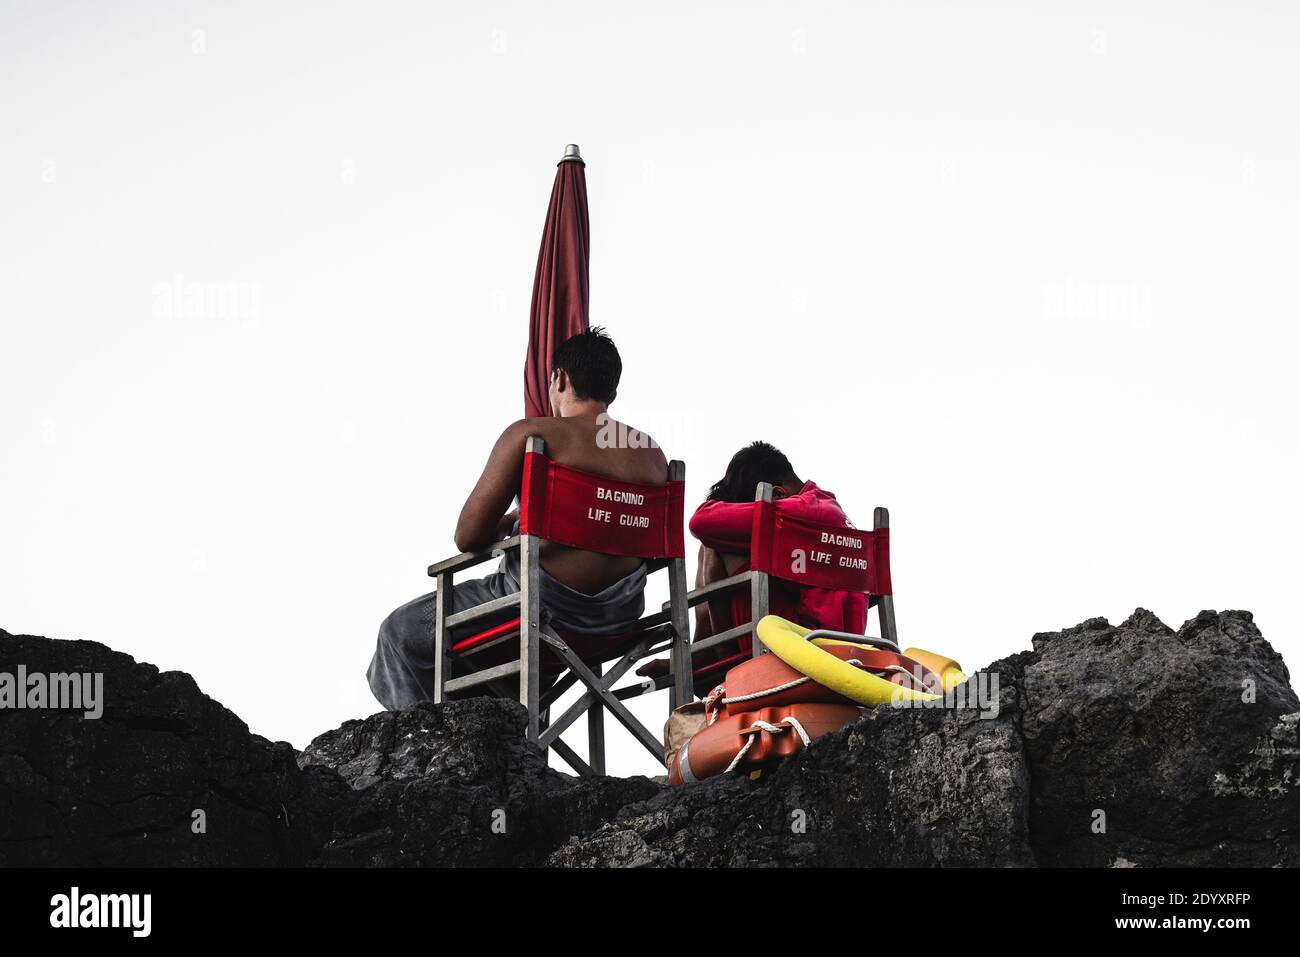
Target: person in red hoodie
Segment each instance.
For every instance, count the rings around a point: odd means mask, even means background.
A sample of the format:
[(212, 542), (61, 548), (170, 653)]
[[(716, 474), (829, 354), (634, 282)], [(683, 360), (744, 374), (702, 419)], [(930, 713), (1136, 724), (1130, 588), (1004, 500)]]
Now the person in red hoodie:
[[(706, 500), (697, 508), (689, 523), (690, 531), (701, 543), (697, 567), (696, 588), (748, 570), (755, 493), (759, 482), (772, 483), (775, 508), (798, 518), (850, 529), (854, 527), (833, 494), (799, 478), (785, 455), (769, 443), (756, 441), (734, 454), (723, 478), (712, 486)], [(808, 627), (864, 634), (868, 600), (864, 594), (796, 585), (773, 577), (770, 583), (769, 602), (770, 612)], [(695, 641), (752, 620), (749, 590), (739, 591), (696, 607)], [(696, 669), (712, 661), (724, 660), (751, 651), (752, 637), (744, 636), (737, 645), (712, 649), (695, 658)], [(642, 674), (654, 674), (666, 669), (667, 662), (650, 662), (637, 671)]]

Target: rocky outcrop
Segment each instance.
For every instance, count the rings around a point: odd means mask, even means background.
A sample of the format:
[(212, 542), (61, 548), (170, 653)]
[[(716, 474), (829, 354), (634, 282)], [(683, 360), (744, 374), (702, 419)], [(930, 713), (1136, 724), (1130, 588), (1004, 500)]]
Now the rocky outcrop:
[[(1295, 746), (1300, 707), (1285, 665), (1245, 612), (1202, 612), (1175, 631), (1141, 608), (1117, 628), (1098, 618), (1062, 632), (1036, 635), (1018, 681), (1028, 703), (1021, 727), (1033, 779), (1030, 824), (1036, 858), (1044, 865), (1103, 866), (1122, 860), (1144, 866), (1218, 865), (1259, 866), (1300, 864), (1300, 750)], [(1095, 833), (1102, 820), (1106, 833)]]
[(0, 633), (0, 673), (14, 674), (20, 665), (29, 674), (103, 674), (103, 716), (87, 720), (79, 710), (5, 708), (0, 713), (0, 866), (127, 866), (262, 866), (307, 864), (332, 831), (334, 817), (352, 802), (351, 790), (336, 775), (298, 769), (293, 747), (254, 736), (239, 718), (203, 694), (188, 674), (161, 671), (89, 641), (59, 641)]
[(347, 724), (314, 740), (299, 759), (304, 768), (332, 768), (355, 788), (355, 802), (335, 821), (335, 834), (316, 860), (326, 866), (526, 866), (538, 864), (572, 834), (588, 832), (625, 805), (647, 797), (662, 789), (647, 778), (574, 778), (548, 768), (542, 752), (524, 742), (525, 712), (517, 703), (491, 699), (474, 699), (441, 706), (426, 704), (402, 712), (378, 714)]
[[(252, 735), (238, 718), (203, 695), (187, 675), (160, 672), (97, 644), (0, 635), (0, 673), (21, 662), (31, 671), (102, 671), (106, 708), (97, 722), (74, 712), (0, 711), (0, 864), (163, 864), (626, 866), (1019, 866), (1294, 865), (1300, 862), (1300, 706), (1284, 665), (1244, 612), (1203, 612), (1175, 632), (1143, 609), (1116, 627), (1100, 619), (1033, 638), (1033, 648), (984, 668), (982, 708), (879, 709), (755, 780), (727, 777), (675, 789), (645, 778), (575, 778), (555, 771), (522, 739), (523, 713), (515, 703), (482, 699), (373, 715), (320, 736), (302, 754)], [(193, 833), (194, 810), (205, 810), (207, 833)]]

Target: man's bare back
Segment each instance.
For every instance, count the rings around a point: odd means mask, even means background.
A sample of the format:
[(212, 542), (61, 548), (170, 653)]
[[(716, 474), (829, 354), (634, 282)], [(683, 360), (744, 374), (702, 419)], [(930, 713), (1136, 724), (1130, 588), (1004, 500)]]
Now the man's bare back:
[[(548, 456), (559, 463), (618, 480), (648, 484), (659, 484), (667, 481), (667, 461), (662, 451), (645, 436), (605, 415), (596, 420), (580, 417), (536, 419), (529, 422), (545, 425), (539, 434), (545, 439)], [(586, 594), (598, 592), (634, 571), (640, 563), (638, 559), (619, 556), (607, 556), (548, 542), (541, 547), (541, 565), (556, 579)], [(619, 436), (634, 440), (639, 447), (618, 447)], [(607, 440), (614, 441), (606, 448)]]
[[(603, 413), (517, 420), (503, 432), (493, 450), (483, 474), (462, 511), (456, 538), (458, 547), (469, 550), (484, 548), (505, 532), (504, 524), (514, 518), (507, 511), (520, 490), (524, 446), (528, 435), (539, 435), (545, 443), (548, 457), (559, 463), (622, 481), (657, 484), (667, 481), (667, 460), (661, 449), (646, 435), (620, 423)], [(639, 559), (600, 554), (547, 542), (541, 547), (541, 566), (559, 581), (584, 594), (594, 594), (625, 577), (639, 567)]]

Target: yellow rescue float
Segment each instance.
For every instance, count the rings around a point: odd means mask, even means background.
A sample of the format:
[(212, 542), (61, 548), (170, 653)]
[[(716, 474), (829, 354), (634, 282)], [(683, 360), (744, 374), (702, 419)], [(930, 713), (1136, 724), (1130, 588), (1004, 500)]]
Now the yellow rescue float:
[(669, 758), (669, 782), (687, 783), (734, 771), (756, 775), (760, 770), (803, 749), (814, 740), (853, 721), (867, 709), (888, 703), (932, 702), (967, 680), (956, 660), (923, 649), (909, 648), (901, 652), (889, 641), (842, 633), (808, 629), (778, 616), (768, 615), (757, 622), (757, 639), (773, 653), (737, 664), (705, 699), (706, 725)]

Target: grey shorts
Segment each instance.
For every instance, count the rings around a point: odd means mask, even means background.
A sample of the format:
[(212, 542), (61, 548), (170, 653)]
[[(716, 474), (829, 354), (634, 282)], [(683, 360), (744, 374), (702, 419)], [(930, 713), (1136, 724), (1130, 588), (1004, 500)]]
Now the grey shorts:
[[(380, 626), (375, 652), (367, 672), (368, 683), (377, 700), (388, 710), (399, 710), (434, 697), (434, 631), (438, 598), (436, 590), (404, 604), (388, 615)], [(571, 631), (588, 634), (614, 633), (625, 630), (642, 617), (647, 569), (643, 566), (593, 596), (575, 590), (540, 570), (541, 604), (552, 622)], [(511, 552), (504, 557), (495, 572), (483, 578), (463, 581), (454, 585), (454, 609), (462, 610), (520, 591), (518, 555)], [(450, 634), (453, 642), (517, 616), (516, 610), (506, 610), (494, 618), (482, 619)]]

